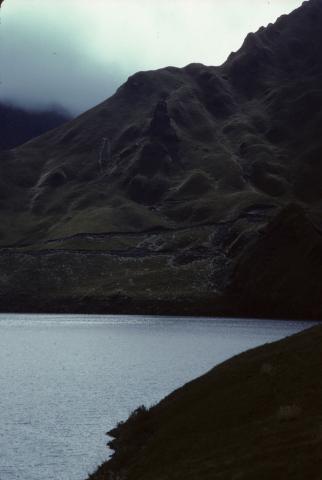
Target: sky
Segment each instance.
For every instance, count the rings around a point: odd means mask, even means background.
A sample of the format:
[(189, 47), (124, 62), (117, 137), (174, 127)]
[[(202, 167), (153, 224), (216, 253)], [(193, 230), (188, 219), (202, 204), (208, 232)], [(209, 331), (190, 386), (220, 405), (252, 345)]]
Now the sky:
[(161, 68), (170, 65), (181, 67), (193, 62), (203, 63), (207, 65), (221, 65), (232, 51), (236, 51), (241, 45), (247, 33), (257, 31), (259, 27), (275, 21), (281, 14), (288, 13), (301, 5), (302, 0), (4, 0), (0, 12), (0, 101), (7, 101), (30, 108), (42, 109), (54, 106), (62, 106), (75, 116), (109, 97), (129, 76), (137, 71)]

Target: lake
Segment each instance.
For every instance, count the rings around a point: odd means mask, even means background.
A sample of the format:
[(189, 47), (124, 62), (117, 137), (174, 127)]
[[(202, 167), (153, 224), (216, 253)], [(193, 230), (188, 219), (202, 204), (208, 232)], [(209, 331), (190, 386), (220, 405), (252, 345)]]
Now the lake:
[(176, 388), (205, 372), (216, 364), (246, 349), (287, 336), (311, 325), (307, 322), (282, 321), (133, 316), (29, 315), (10, 315), (0, 314), (0, 480), (84, 480), (87, 474), (108, 457), (109, 453), (105, 445), (108, 439), (105, 432), (127, 417), (133, 409), (142, 404), (148, 406), (156, 402)]

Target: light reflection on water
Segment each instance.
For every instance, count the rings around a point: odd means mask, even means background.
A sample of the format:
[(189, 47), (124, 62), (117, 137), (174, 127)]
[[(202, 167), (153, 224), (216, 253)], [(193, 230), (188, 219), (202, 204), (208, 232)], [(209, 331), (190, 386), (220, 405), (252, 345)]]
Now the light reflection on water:
[(307, 327), (313, 323), (226, 319), (132, 316), (41, 315), (2, 315), (0, 322), (0, 480), (81, 480), (108, 456), (105, 433), (140, 404), (151, 405), (182, 384), (203, 373), (216, 364), (241, 351), (288, 335)]

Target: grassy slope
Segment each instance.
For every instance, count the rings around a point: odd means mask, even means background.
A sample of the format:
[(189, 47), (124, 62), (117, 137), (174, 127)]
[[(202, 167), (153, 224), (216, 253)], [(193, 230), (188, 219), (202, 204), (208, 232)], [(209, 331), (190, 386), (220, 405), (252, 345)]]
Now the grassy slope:
[(50, 242), (0, 251), (0, 306), (3, 311), (11, 311), (152, 314), (185, 314), (196, 315), (311, 319), (322, 320), (322, 278), (321, 274), (322, 244), (321, 226), (317, 218), (313, 224), (310, 215), (297, 205), (290, 205), (283, 209), (265, 226), (260, 219), (257, 223), (257, 234), (238, 235), (238, 224), (242, 222), (247, 227), (247, 219), (240, 220), (234, 224), (220, 224), (180, 230), (175, 232), (166, 230), (141, 234), (92, 235), (78, 236), (61, 241)]
[[(322, 278), (320, 268), (322, 253), (321, 229), (322, 125), (322, 65), (320, 52), (322, 44), (322, 5), (320, 0), (311, 0), (289, 15), (247, 37), (242, 47), (219, 68), (193, 64), (181, 69), (169, 67), (155, 71), (136, 73), (109, 99), (73, 120), (13, 150), (0, 152), (0, 311), (7, 311), (193, 314), (317, 318), (322, 318)], [(292, 217), (289, 222), (283, 210), (291, 203), (296, 203), (301, 227), (293, 234)], [(311, 219), (314, 211), (317, 215), (309, 226), (305, 217)]]
[(270, 222), (257, 239), (249, 244), (237, 259), (233, 277), (227, 292), (227, 301), (234, 301), (237, 307), (236, 311), (242, 311), (244, 316), (263, 316), (297, 318), (309, 318), (322, 319), (321, 295), (322, 291), (321, 265), (322, 253), (322, 237), (321, 228), (314, 225), (304, 210), (295, 205), (289, 205), (284, 209)]
[[(322, 477), (322, 390), (321, 375), (322, 353), (322, 327), (318, 326), (283, 340), (248, 351), (227, 361), (173, 393), (147, 412), (142, 411), (132, 415), (130, 419), (112, 432), (116, 438), (111, 445), (117, 450), (112, 460), (101, 467), (91, 480), (101, 480), (111, 478), (125, 478), (129, 480), (222, 479), (317, 479)], [(111, 477), (107, 472), (113, 472), (121, 476)]]
[[(184, 68), (167, 67), (156, 71), (139, 72), (130, 77), (111, 98), (60, 127), (11, 151), (0, 152), (0, 245), (4, 246), (18, 242), (35, 242), (82, 233), (123, 232), (141, 232), (158, 227), (178, 227), (214, 223), (242, 215), (244, 210), (283, 206), (291, 201), (301, 202), (309, 208), (320, 205), (321, 197), (321, 136), (322, 63), (320, 59), (322, 7), (320, 2), (313, 0), (270, 26), (247, 36), (241, 49), (235, 53), (220, 67), (209, 67), (199, 64), (191, 64)], [(160, 98), (166, 98), (164, 105), (160, 107)]]

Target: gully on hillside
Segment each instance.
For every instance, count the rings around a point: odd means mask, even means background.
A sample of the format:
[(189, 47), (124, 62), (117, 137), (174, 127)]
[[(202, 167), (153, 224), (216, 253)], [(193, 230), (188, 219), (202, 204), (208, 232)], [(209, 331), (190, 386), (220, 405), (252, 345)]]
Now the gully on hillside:
[[(318, 0), (311, 0), (289, 15), (280, 17), (276, 23), (247, 36), (242, 47), (219, 68), (193, 64), (181, 69), (170, 67), (155, 71), (136, 73), (109, 99), (68, 123), (15, 149), (0, 153), (1, 218), (0, 289), (2, 310), (132, 312), (243, 314), (313, 317), (322, 316), (319, 300), (322, 278), (315, 265), (321, 258), (321, 212), (322, 142), (321, 138), (322, 64), (320, 52), (322, 47), (322, 3)], [(284, 269), (261, 259), (288, 258)], [(293, 229), (294, 217), (303, 228)], [(303, 301), (293, 301), (299, 294)]]

